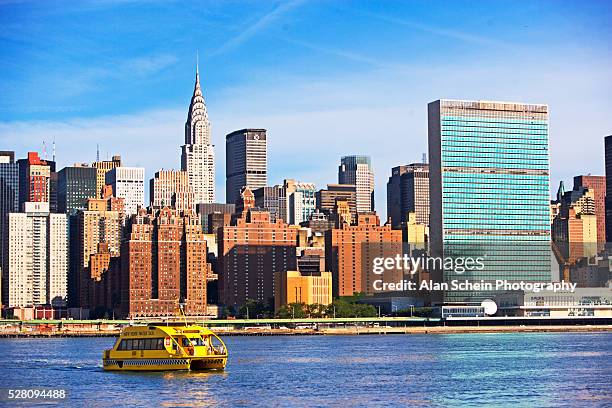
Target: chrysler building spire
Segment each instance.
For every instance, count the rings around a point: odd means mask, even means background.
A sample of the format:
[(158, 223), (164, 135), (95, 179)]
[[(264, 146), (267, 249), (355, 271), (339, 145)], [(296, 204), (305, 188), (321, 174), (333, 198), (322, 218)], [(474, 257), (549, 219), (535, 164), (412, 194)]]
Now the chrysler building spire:
[(207, 110), (200, 83), (199, 70), (199, 54), (196, 57), (196, 75), (194, 88), (185, 125), (185, 143), (182, 147), (182, 153), (181, 160), (182, 170), (187, 171), (190, 184), (194, 193), (195, 203), (212, 203), (215, 199), (215, 190), (214, 147), (211, 143), (211, 133)]

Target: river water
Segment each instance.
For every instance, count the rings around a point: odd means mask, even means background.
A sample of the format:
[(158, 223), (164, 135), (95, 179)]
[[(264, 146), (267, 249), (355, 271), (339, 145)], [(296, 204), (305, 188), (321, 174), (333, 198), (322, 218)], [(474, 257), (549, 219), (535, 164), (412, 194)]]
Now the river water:
[[(101, 367), (101, 350), (112, 346), (113, 338), (0, 339), (0, 387), (6, 395), (7, 389), (44, 387), (67, 390), (67, 398), (60, 405), (98, 407), (143, 406), (378, 406), (460, 406), (561, 407), (612, 406), (612, 333), (507, 333), (501, 334), (317, 336), (225, 337), (230, 354), (226, 371), (221, 373), (168, 372), (144, 373), (104, 372)], [(9, 404), (5, 399), (0, 405)]]

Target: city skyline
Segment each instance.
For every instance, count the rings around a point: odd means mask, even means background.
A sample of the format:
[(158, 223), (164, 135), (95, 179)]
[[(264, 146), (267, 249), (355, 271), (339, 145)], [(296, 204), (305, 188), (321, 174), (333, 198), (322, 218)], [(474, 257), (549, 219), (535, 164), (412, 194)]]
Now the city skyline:
[[(156, 2), (139, 16), (135, 5), (88, 3), (59, 10), (27, 3), (4, 5), (7, 29), (0, 38), (0, 47), (13, 62), (0, 67), (4, 99), (0, 105), (0, 143), (14, 149), (20, 158), (28, 151), (40, 151), (45, 138), (48, 158), (55, 138), (59, 168), (81, 161), (94, 161), (96, 143), (100, 143), (103, 159), (121, 153), (127, 166), (145, 167), (147, 181), (159, 168), (179, 169), (186, 107), (193, 89), (196, 49), (200, 54), (200, 72), (203, 91), (209, 109), (213, 142), (216, 146), (216, 202), (224, 202), (224, 135), (244, 127), (265, 127), (269, 134), (269, 185), (291, 178), (314, 181), (319, 188), (334, 181), (336, 162), (343, 155), (366, 154), (372, 157), (376, 181), (376, 209), (386, 209), (384, 187), (392, 167), (419, 161), (426, 148), (426, 104), (439, 98), (503, 100), (550, 105), (552, 187), (576, 174), (603, 174), (602, 136), (609, 133), (612, 119), (605, 113), (610, 110), (608, 73), (610, 52), (606, 42), (610, 28), (603, 25), (611, 13), (610, 6), (600, 2), (583, 9), (578, 3), (564, 3), (564, 7), (541, 1), (519, 9), (459, 3), (444, 12), (438, 6), (415, 3), (401, 5), (393, 14), (383, 6), (348, 7), (338, 4), (323, 5), (304, 2), (251, 5), (243, 7), (210, 5), (166, 8)], [(305, 18), (334, 19), (335, 32), (308, 33), (302, 27)], [(138, 35), (150, 30), (144, 19), (165, 23), (169, 17), (184, 21), (180, 29), (171, 26), (163, 35)], [(285, 153), (300, 140), (304, 155), (316, 155), (317, 161), (296, 161)], [(353, 25), (376, 28), (377, 37), (369, 40), (354, 29)], [(588, 155), (576, 157), (572, 144), (578, 134)], [(14, 36), (32, 38), (26, 47), (15, 47)], [(98, 17), (85, 28), (72, 17)], [(282, 57), (270, 50), (269, 42), (282, 46)], [(47, 52), (36, 52), (37, 40), (49, 46)], [(258, 57), (256, 64), (242, 64), (254, 52)], [(118, 25), (117, 33), (108, 33), (104, 23)], [(133, 29), (124, 28), (125, 18), (134, 18)], [(450, 18), (453, 12), (468, 17), (460, 22)], [(374, 144), (372, 138), (384, 136), (389, 143)], [(62, 30), (53, 29), (53, 22), (63, 22)], [(509, 32), (509, 25), (520, 26), (521, 30)], [(354, 38), (363, 40), (360, 47), (353, 45)], [(125, 37), (126, 41), (116, 45), (116, 39)], [(58, 43), (68, 47), (60, 53)], [(195, 25), (196, 15), (204, 24)], [(535, 21), (535, 14), (546, 17)]]

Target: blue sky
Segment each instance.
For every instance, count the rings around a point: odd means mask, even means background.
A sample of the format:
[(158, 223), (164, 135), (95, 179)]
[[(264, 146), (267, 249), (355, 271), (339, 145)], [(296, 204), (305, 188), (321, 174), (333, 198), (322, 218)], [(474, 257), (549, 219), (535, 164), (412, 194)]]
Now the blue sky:
[(0, 1), (0, 149), (16, 150), (20, 156), (56, 139), (58, 165), (94, 161), (98, 143), (103, 157), (120, 153), (127, 164), (145, 166), (148, 177), (160, 168), (179, 168), (184, 121), (193, 87), (196, 49), (200, 56), (200, 70), (216, 146), (218, 201), (224, 198), (224, 135), (242, 127), (263, 127), (269, 130), (269, 183), (280, 183), (284, 177), (316, 182), (319, 186), (336, 181), (339, 157), (348, 154), (370, 154), (375, 167), (377, 207), (385, 212), (385, 185), (392, 166), (418, 161), (427, 149), (426, 104), (439, 98), (476, 99), (547, 103), (550, 109), (552, 184), (580, 173), (603, 174), (603, 135), (612, 134), (612, 3), (605, 1), (399, 1), (395, 2), (333, 1), (217, 1), (188, 3), (176, 1), (128, 1), (40, 2)]

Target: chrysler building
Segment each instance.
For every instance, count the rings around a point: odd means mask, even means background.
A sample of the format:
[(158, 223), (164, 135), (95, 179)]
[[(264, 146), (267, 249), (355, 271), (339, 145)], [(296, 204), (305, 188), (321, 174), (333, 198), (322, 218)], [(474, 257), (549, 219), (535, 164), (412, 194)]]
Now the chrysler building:
[(181, 170), (188, 172), (189, 182), (193, 192), (195, 204), (204, 203), (213, 203), (215, 200), (215, 178), (214, 155), (214, 147), (211, 143), (211, 133), (207, 110), (200, 86), (199, 73), (199, 68), (196, 66), (196, 77), (195, 86), (189, 109), (187, 120), (185, 126), (185, 143), (182, 147), (181, 164)]

